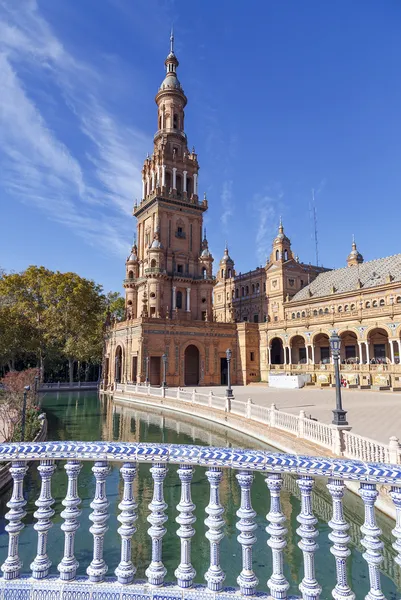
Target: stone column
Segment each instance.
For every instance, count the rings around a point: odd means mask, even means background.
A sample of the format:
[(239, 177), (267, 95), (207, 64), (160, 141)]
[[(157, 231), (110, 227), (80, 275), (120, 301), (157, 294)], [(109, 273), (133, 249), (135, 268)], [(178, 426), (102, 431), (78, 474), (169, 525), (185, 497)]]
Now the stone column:
[(165, 175), (166, 165), (163, 164), (162, 167), (162, 179), (161, 186), (164, 187), (165, 187)]
[(188, 287), (186, 289), (187, 299), (187, 303), (186, 301), (187, 306), (186, 311), (189, 312), (190, 312), (190, 299), (191, 289), (192, 288)]
[(315, 362), (315, 349), (313, 344), (311, 345), (312, 357), (312, 363), (314, 366)]
[(193, 176), (193, 191), (194, 195), (198, 195), (198, 176), (196, 172)]
[(172, 310), (174, 311), (176, 308), (176, 286), (173, 286), (172, 289)]
[(292, 362), (292, 350), (291, 346), (288, 346), (289, 358), (289, 363), (291, 366)]
[(365, 341), (366, 353), (366, 358), (367, 358), (366, 362), (369, 363), (370, 361), (370, 345), (369, 341)]
[(390, 339), (389, 342), (390, 348), (391, 360), (391, 364), (395, 364), (394, 350), (394, 346), (393, 344), (394, 340)]
[(147, 195), (151, 194), (150, 193), (150, 177), (148, 173), (147, 178)]
[(271, 365), (271, 348), (272, 347), (268, 346), (268, 365)]
[(175, 167), (173, 167), (173, 179), (172, 186), (173, 190), (176, 190), (176, 174), (177, 168)]
[(363, 355), (362, 342), (358, 341), (359, 356), (360, 364), (363, 364)]
[(151, 187), (152, 191), (155, 189), (155, 172), (156, 171), (152, 170), (151, 175), (152, 189)]
[(146, 187), (145, 180), (143, 177), (142, 182), (142, 199), (144, 199), (146, 194)]
[(156, 186), (159, 187), (160, 187), (160, 165), (158, 165), (157, 168), (157, 177)]
[(187, 191), (187, 172), (185, 169), (183, 172), (183, 192), (186, 193)]

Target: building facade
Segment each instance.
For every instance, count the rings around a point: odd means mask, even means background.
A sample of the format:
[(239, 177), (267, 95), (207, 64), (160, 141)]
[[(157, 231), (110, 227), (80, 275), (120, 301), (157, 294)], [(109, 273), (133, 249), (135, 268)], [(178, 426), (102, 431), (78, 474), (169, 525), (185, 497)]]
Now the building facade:
[(108, 390), (117, 382), (148, 382), (161, 385), (163, 377), (163, 356), (167, 357), (166, 378), (168, 385), (219, 385), (227, 382), (226, 348), (232, 350), (231, 377), (233, 385), (267, 380), (271, 372), (310, 373), (312, 384), (329, 385), (334, 380), (328, 338), (335, 329), (342, 339), (342, 372), (350, 385), (401, 388), (400, 356), (401, 352), (401, 255), (365, 262), (354, 241), (345, 268), (329, 270), (301, 262), (293, 252), (281, 220), (266, 265), (244, 273), (236, 273), (235, 264), (226, 246), (215, 277), (213, 273), (213, 260), (203, 226), (203, 215), (208, 207), (207, 199), (198, 193), (199, 162), (194, 148), (189, 149), (184, 127), (187, 99), (177, 76), (178, 62), (171, 37), (171, 47), (165, 62), (166, 75), (156, 95), (157, 123), (152, 155), (146, 157), (142, 172), (142, 196), (133, 213), (137, 220), (137, 235), (126, 264), (125, 291), (126, 315), (122, 322), (109, 321), (106, 328), (103, 385)]

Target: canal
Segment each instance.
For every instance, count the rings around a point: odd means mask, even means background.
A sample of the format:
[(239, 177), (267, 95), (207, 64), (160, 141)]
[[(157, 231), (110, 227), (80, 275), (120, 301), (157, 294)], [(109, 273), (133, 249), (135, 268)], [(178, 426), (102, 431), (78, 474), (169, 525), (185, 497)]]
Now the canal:
[[(70, 440), (89, 441), (100, 440), (175, 443), (272, 449), (262, 443), (209, 422), (135, 405), (129, 406), (114, 405), (106, 399), (99, 399), (96, 392), (64, 393), (45, 393), (41, 402), (48, 419), (50, 440)], [(225, 510), (225, 536), (222, 542), (222, 567), (226, 574), (225, 586), (237, 586), (236, 579), (241, 570), (241, 549), (237, 541), (236, 512), (240, 503), (239, 488), (233, 472), (225, 470), (221, 487), (221, 500)], [(330, 546), (328, 521), (331, 517), (331, 500), (323, 480), (318, 480), (313, 497), (314, 511), (318, 521), (320, 551), (316, 555), (317, 578), (323, 587), (321, 598), (329, 599), (335, 583), (335, 564), (329, 550)], [(285, 552), (285, 574), (291, 586), (289, 593), (299, 595), (298, 584), (302, 577), (302, 554), (297, 545), (298, 539), (296, 518), (300, 510), (299, 492), (294, 478), (285, 476), (282, 506), (287, 519), (288, 537)], [(145, 579), (145, 570), (150, 561), (150, 539), (147, 531), (150, 525), (146, 520), (154, 486), (148, 465), (140, 465), (135, 486), (135, 493), (138, 504), (137, 531), (134, 535), (132, 557), (137, 570), (136, 579)], [(348, 561), (348, 575), (358, 599), (364, 597), (369, 589), (368, 569), (362, 555), (360, 527), (363, 521), (363, 505), (359, 498), (350, 492), (346, 492), (344, 508), (347, 521), (350, 523), (351, 555)], [(257, 515), (257, 542), (254, 547), (254, 570), (259, 579), (259, 590), (266, 590), (266, 582), (271, 573), (271, 552), (266, 543), (267, 537), (265, 516), (269, 510), (269, 494), (262, 474), (256, 473), (252, 489), (252, 503)], [(209, 543), (205, 536), (205, 508), (209, 501), (209, 486), (202, 467), (196, 467), (193, 480), (192, 495), (196, 508), (195, 535), (193, 539), (192, 561), (197, 573), (196, 582), (204, 583), (203, 575), (209, 566)], [(168, 571), (166, 581), (175, 581), (174, 571), (179, 562), (180, 541), (176, 533), (178, 525), (175, 521), (180, 494), (180, 483), (174, 467), (170, 467), (164, 486), (165, 501), (168, 505), (167, 532), (163, 539), (163, 561)], [(79, 494), (82, 499), (80, 525), (76, 538), (76, 556), (80, 564), (78, 574), (85, 575), (86, 569), (92, 558), (92, 536), (89, 532), (91, 507), (95, 486), (90, 463), (84, 463), (79, 480)], [(117, 517), (122, 488), (117, 464), (113, 464), (107, 483), (107, 494), (110, 505), (109, 529), (105, 537), (105, 557), (111, 576), (120, 559), (120, 539), (117, 531), (119, 524)], [(25, 483), (27, 511), (20, 540), (20, 553), (23, 560), (23, 572), (28, 574), (30, 564), (36, 553), (36, 533), (33, 528), (35, 505), (41, 482), (34, 466), (28, 472)], [(63, 465), (60, 461), (52, 480), (52, 493), (55, 500), (53, 526), (49, 533), (49, 555), (53, 563), (51, 574), (58, 574), (57, 565), (62, 558), (64, 535), (60, 528), (62, 503), (66, 493), (67, 481)], [(384, 552), (385, 559), (382, 565), (382, 587), (387, 600), (396, 600), (400, 582), (399, 568), (394, 561), (391, 530), (395, 526), (392, 520), (378, 512), (378, 522), (383, 532)], [(0, 520), (0, 559), (2, 563), (7, 555), (8, 538), (4, 529), (6, 522), (4, 518)], [(0, 497), (2, 516), (6, 511), (6, 503), (11, 495), (9, 490)]]

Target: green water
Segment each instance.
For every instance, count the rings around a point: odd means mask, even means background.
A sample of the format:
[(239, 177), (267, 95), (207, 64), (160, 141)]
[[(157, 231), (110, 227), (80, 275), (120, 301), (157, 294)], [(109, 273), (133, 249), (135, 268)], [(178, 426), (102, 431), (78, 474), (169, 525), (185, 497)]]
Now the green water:
[[(42, 406), (47, 414), (49, 426), (49, 440), (112, 440), (193, 444), (206, 444), (255, 448), (269, 448), (265, 445), (211, 423), (135, 405), (129, 407), (115, 406), (105, 400), (99, 400), (95, 392), (47, 394), (42, 398)], [(225, 510), (225, 536), (221, 544), (221, 562), (226, 575), (225, 586), (237, 586), (236, 578), (241, 570), (241, 549), (237, 541), (236, 514), (240, 501), (240, 494), (234, 471), (225, 470), (221, 486), (221, 500)], [(331, 513), (331, 501), (323, 480), (317, 480), (313, 501), (318, 524), (320, 549), (316, 555), (316, 573), (323, 590), (321, 598), (331, 598), (331, 591), (335, 584), (335, 570), (334, 557), (330, 554), (327, 522)], [(137, 570), (137, 579), (145, 579), (145, 570), (150, 561), (151, 552), (147, 518), (153, 488), (149, 465), (140, 465), (135, 486), (138, 509), (137, 531), (134, 535), (132, 557)], [(290, 594), (299, 594), (298, 585), (302, 577), (302, 554), (297, 545), (298, 540), (296, 515), (301, 511), (294, 478), (285, 477), (282, 499), (283, 510), (287, 518), (288, 544), (285, 550), (285, 574), (291, 585)], [(266, 543), (266, 515), (269, 510), (269, 494), (263, 476), (256, 472), (252, 490), (252, 504), (257, 513), (257, 542), (254, 546), (254, 569), (259, 579), (259, 589), (267, 591), (266, 582), (271, 573), (271, 552)], [(196, 582), (204, 583), (203, 576), (209, 566), (209, 544), (205, 536), (205, 509), (209, 500), (209, 486), (202, 467), (195, 469), (192, 486), (192, 494), (196, 509), (195, 534), (192, 545), (192, 561), (197, 573)], [(358, 497), (347, 491), (344, 504), (347, 519), (351, 526), (351, 555), (348, 562), (348, 575), (358, 599), (364, 597), (369, 588), (368, 571), (361, 552), (359, 528), (363, 520), (362, 503)], [(165, 481), (164, 492), (168, 508), (167, 532), (163, 539), (163, 561), (168, 571), (166, 581), (175, 581), (174, 571), (179, 562), (180, 541), (176, 533), (178, 525), (175, 521), (180, 494), (180, 485), (175, 466), (171, 466)], [(89, 517), (95, 486), (90, 463), (84, 463), (79, 479), (79, 494), (82, 499), (80, 525), (76, 538), (76, 556), (80, 564), (78, 574), (83, 576), (92, 558), (92, 540)], [(110, 505), (109, 529), (105, 537), (105, 558), (109, 568), (109, 575), (113, 575), (120, 558), (120, 545), (117, 516), (122, 487), (117, 464), (113, 464), (107, 483), (107, 494)], [(20, 554), (24, 562), (23, 572), (27, 573), (36, 552), (36, 536), (33, 514), (40, 487), (40, 479), (34, 466), (28, 472), (25, 483), (27, 515), (24, 520), (25, 528), (20, 537)], [(53, 562), (51, 573), (56, 574), (63, 550), (63, 535), (60, 529), (62, 504), (67, 489), (67, 480), (62, 462), (58, 462), (52, 481), (52, 493), (55, 500), (53, 526), (49, 533), (48, 552)], [(394, 560), (391, 531), (395, 523), (378, 513), (378, 522), (383, 531), (382, 539), (385, 545), (385, 559), (382, 572), (382, 587), (387, 599), (396, 600), (401, 575)], [(7, 552), (7, 536), (4, 530), (6, 523), (3, 517), (0, 521), (0, 561), (4, 562)], [(0, 514), (4, 515), (10, 494), (10, 490), (0, 497)]]

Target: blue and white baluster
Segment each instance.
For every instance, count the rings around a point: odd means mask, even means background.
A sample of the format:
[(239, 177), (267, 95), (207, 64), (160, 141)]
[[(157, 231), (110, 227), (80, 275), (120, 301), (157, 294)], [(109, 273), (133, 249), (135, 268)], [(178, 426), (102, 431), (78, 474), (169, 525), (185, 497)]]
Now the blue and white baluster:
[(151, 525), (148, 531), (152, 541), (152, 560), (145, 573), (148, 579), (148, 583), (155, 586), (162, 585), (167, 571), (162, 562), (162, 539), (166, 532), (164, 524), (167, 520), (167, 516), (163, 513), (167, 509), (167, 505), (164, 500), (163, 489), (163, 483), (167, 473), (167, 467), (162, 463), (156, 463), (150, 468), (154, 482), (153, 498), (149, 506), (151, 514), (146, 518)]
[(33, 516), (37, 519), (37, 523), (33, 527), (38, 533), (37, 554), (30, 566), (32, 573), (32, 577), (36, 579), (42, 579), (47, 577), (52, 563), (47, 554), (47, 544), (48, 532), (52, 525), (51, 519), (55, 513), (52, 507), (54, 500), (51, 495), (51, 478), (55, 470), (55, 465), (53, 460), (42, 460), (38, 468), (41, 478), (41, 489), (39, 498), (34, 502), (38, 509)]
[(135, 522), (138, 517), (136, 512), (137, 506), (134, 497), (134, 481), (136, 474), (136, 463), (124, 463), (120, 470), (121, 475), (124, 482), (123, 497), (118, 507), (121, 512), (117, 518), (121, 524), (118, 531), (121, 537), (121, 559), (119, 564), (115, 571), (119, 583), (126, 584), (132, 583), (136, 570), (131, 559), (131, 550), (132, 536), (136, 531)]
[(176, 521), (180, 526), (176, 533), (180, 537), (181, 543), (181, 556), (180, 563), (175, 572), (178, 586), (182, 588), (188, 588), (192, 586), (196, 572), (191, 563), (191, 539), (194, 535), (195, 531), (192, 525), (196, 522), (196, 517), (192, 514), (196, 507), (192, 501), (191, 492), (191, 483), (193, 475), (193, 470), (192, 466), (186, 465), (181, 465), (177, 471), (181, 482), (181, 497), (177, 509), (180, 514), (176, 517)]
[(349, 525), (344, 519), (343, 506), (343, 501), (345, 485), (341, 479), (329, 478), (327, 487), (332, 497), (333, 503), (333, 511), (332, 518), (328, 524), (332, 530), (328, 537), (334, 543), (330, 550), (335, 557), (337, 582), (332, 594), (334, 600), (354, 600), (355, 596), (350, 587), (347, 580), (346, 561), (351, 553), (348, 547), (350, 540), (350, 536), (348, 535)]
[(252, 507), (251, 500), (251, 487), (254, 477), (253, 472), (244, 470), (239, 472), (236, 476), (241, 489), (241, 505), (235, 514), (240, 518), (236, 526), (240, 533), (237, 538), (242, 547), (242, 570), (237, 579), (241, 594), (246, 596), (254, 594), (259, 581), (252, 569), (252, 546), (256, 543), (257, 539), (254, 532), (257, 527), (255, 520), (256, 513)]
[(270, 493), (270, 510), (266, 517), (269, 522), (266, 530), (270, 537), (267, 542), (272, 551), (272, 574), (267, 583), (270, 590), (271, 599), (280, 600), (287, 598), (287, 592), (290, 586), (284, 575), (284, 550), (287, 545), (286, 536), (288, 532), (284, 524), (286, 519), (282, 510), (280, 497), (283, 481), (280, 474), (272, 473), (265, 480)]
[(79, 564), (75, 557), (74, 552), (75, 534), (79, 527), (79, 518), (81, 511), (79, 508), (81, 501), (78, 495), (78, 477), (82, 466), (79, 460), (69, 460), (64, 466), (68, 479), (66, 496), (62, 503), (65, 507), (60, 516), (65, 520), (61, 527), (64, 532), (64, 554), (62, 559), (57, 568), (60, 574), (60, 579), (64, 581), (69, 581), (75, 578), (77, 569)]
[(370, 585), (370, 590), (366, 596), (366, 600), (384, 600), (385, 597), (381, 589), (380, 574), (379, 567), (383, 559), (382, 553), (383, 545), (379, 537), (382, 533), (376, 522), (374, 506), (378, 493), (375, 484), (365, 483), (360, 483), (359, 493), (364, 503), (365, 515), (365, 519), (364, 523), (361, 527), (361, 531), (364, 537), (360, 540), (366, 551), (362, 554), (368, 565)]
[(396, 525), (392, 532), (397, 541), (392, 544), (398, 555), (394, 559), (401, 568), (401, 487), (392, 486), (390, 491), (390, 495), (394, 503), (396, 510)]
[(212, 591), (217, 591), (221, 590), (225, 575), (220, 565), (220, 543), (224, 536), (223, 529), (225, 523), (222, 517), (224, 509), (220, 502), (219, 487), (222, 477), (222, 468), (212, 467), (206, 473), (210, 486), (210, 496), (209, 503), (205, 510), (209, 516), (205, 520), (205, 524), (210, 530), (205, 534), (210, 543), (210, 564), (208, 570), (205, 574), (208, 589)]
[(302, 538), (298, 544), (303, 553), (304, 569), (304, 576), (299, 586), (303, 600), (317, 600), (321, 592), (321, 587), (318, 583), (315, 574), (315, 567), (314, 560), (315, 554), (319, 547), (315, 540), (318, 535), (318, 532), (315, 527), (317, 520), (314, 516), (312, 510), (312, 490), (314, 481), (312, 477), (308, 476), (303, 476), (297, 481), (301, 494), (301, 511), (297, 518), (297, 520), (300, 525), (297, 530), (297, 534)]
[(26, 504), (23, 494), (23, 480), (28, 467), (24, 461), (14, 461), (10, 468), (10, 472), (13, 479), (13, 488), (12, 495), (7, 505), (10, 510), (6, 513), (5, 518), (10, 522), (5, 528), (9, 535), (8, 555), (5, 561), (1, 567), (4, 575), (4, 579), (9, 580), (17, 578), (22, 567), (22, 562), (18, 554), (19, 538), (20, 532), (24, 527), (22, 520), (26, 514), (24, 507)]
[(107, 461), (97, 461), (92, 468), (96, 482), (95, 494), (94, 499), (90, 505), (93, 510), (89, 517), (93, 524), (90, 528), (93, 538), (93, 558), (91, 563), (87, 569), (87, 573), (91, 582), (99, 582), (103, 580), (108, 568), (103, 557), (103, 553), (104, 535), (108, 529), (107, 522), (109, 516), (108, 511), (109, 503), (106, 496), (106, 479), (109, 472), (109, 467)]

